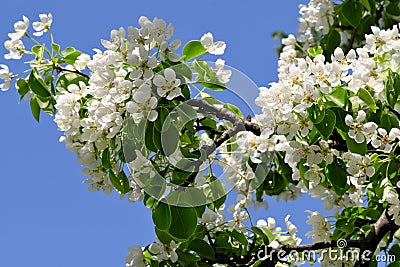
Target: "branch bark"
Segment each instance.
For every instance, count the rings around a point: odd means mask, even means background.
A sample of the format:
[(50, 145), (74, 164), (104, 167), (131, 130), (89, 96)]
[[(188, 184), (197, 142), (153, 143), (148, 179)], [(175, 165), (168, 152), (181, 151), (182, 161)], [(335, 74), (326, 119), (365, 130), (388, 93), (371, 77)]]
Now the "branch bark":
[[(241, 131), (249, 131), (257, 135), (261, 135), (261, 130), (258, 125), (242, 119), (229, 109), (214, 106), (203, 100), (196, 99), (192, 99), (186, 102), (189, 105), (193, 107), (200, 113), (212, 115), (216, 116), (217, 118), (230, 121), (233, 125), (233, 127), (222, 132), (219, 137), (215, 140), (213, 144), (209, 145), (205, 145), (199, 150), (203, 152), (202, 158), (204, 159), (211, 155), (212, 153), (226, 141)], [(194, 167), (196, 168), (190, 171), (197, 172), (204, 161), (201, 158), (185, 166), (185, 170)]]
[[(292, 253), (297, 252), (313, 251), (317, 250), (333, 248), (360, 248), (360, 254), (359, 252), (360, 259), (354, 266), (361, 267), (368, 267), (373, 259), (373, 254), (377, 248), (380, 242), (387, 233), (393, 234), (400, 227), (394, 223), (394, 221), (388, 213), (387, 209), (385, 209), (378, 220), (372, 225), (372, 229), (364, 239), (354, 240), (346, 240), (346, 245), (344, 246), (336, 240), (321, 242), (310, 244), (296, 245), (298, 246), (285, 245), (273, 250), (268, 255), (269, 257), (262, 261), (262, 263), (258, 266), (267, 267), (275, 266), (279, 261), (279, 260)], [(252, 266), (259, 258), (259, 252), (271, 251), (271, 248), (266, 249), (266, 245), (258, 246), (257, 251), (253, 251), (248, 255), (236, 257), (225, 258), (218, 254), (214, 261), (204, 259), (205, 261), (211, 264), (217, 263), (228, 264), (231, 266)], [(262, 257), (267, 255), (261, 254)]]
[(73, 70), (67, 69), (58, 64), (55, 67), (55, 69), (59, 72), (67, 72), (74, 73), (89, 79), (90, 78), (89, 75), (88, 75), (77, 70)]

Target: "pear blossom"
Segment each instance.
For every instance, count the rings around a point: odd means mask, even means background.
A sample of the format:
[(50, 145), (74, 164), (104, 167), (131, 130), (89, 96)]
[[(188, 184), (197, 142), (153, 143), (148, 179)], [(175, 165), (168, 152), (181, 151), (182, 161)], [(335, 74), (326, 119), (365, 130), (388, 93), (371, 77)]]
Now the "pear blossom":
[(173, 263), (177, 262), (178, 258), (178, 254), (174, 251), (179, 247), (179, 244), (175, 243), (175, 241), (171, 240), (170, 244), (168, 246), (160, 243), (153, 243), (149, 246), (149, 250), (151, 253), (156, 255), (155, 257), (160, 261), (162, 261), (170, 259), (172, 263)]
[(145, 267), (146, 265), (146, 264), (141, 246), (136, 245), (129, 248), (128, 247), (129, 255), (125, 257), (126, 267)]
[(216, 73), (217, 77), (219, 82), (224, 83), (224, 84), (229, 82), (232, 71), (230, 70), (224, 70), (225, 61), (221, 59), (217, 59), (216, 63), (215, 61)]
[(316, 211), (313, 212), (309, 210), (305, 211), (310, 214), (306, 223), (311, 225), (312, 227), (312, 231), (307, 232), (305, 236), (310, 236), (312, 237), (312, 241), (316, 243), (317, 242), (329, 241), (330, 239), (330, 227), (331, 227), (329, 223), (323, 215)]
[(368, 142), (370, 138), (377, 128), (377, 125), (373, 122), (368, 122), (364, 124), (363, 123), (365, 119), (366, 115), (366, 114), (363, 110), (359, 110), (357, 114), (357, 116), (354, 120), (353, 115), (347, 114), (345, 118), (345, 122), (347, 126), (350, 126), (350, 129), (348, 133), (349, 137), (353, 139), (358, 143), (363, 143), (366, 139)]
[(48, 14), (39, 14), (40, 21), (38, 22), (33, 22), (32, 26), (36, 32), (33, 33), (33, 35), (38, 36), (42, 36), (44, 32), (46, 32), (50, 29), (53, 19), (52, 14), (50, 13)]
[(13, 40), (12, 38), (11, 40), (9, 40), (5, 41), (4, 46), (9, 52), (9, 54), (4, 55), (4, 58), (7, 59), (14, 59), (18, 60), (22, 58), (22, 57), (25, 52), (25, 47), (22, 41), (18, 39)]
[(24, 36), (25, 36), (28, 30), (30, 23), (29, 19), (27, 17), (23, 16), (23, 20), (21, 21), (19, 21), (14, 24), (14, 28), (15, 32), (13, 33), (9, 33), (8, 35), (11, 39), (13, 41), (19, 40)]
[(131, 113), (132, 118), (137, 121), (138, 119), (145, 118), (150, 121), (154, 121), (156, 120), (158, 116), (158, 112), (155, 110), (157, 106), (157, 100), (155, 97), (151, 97), (148, 101), (142, 103), (138, 103), (133, 101), (128, 102), (126, 105), (126, 110), (130, 113)]
[(171, 100), (181, 94), (181, 90), (179, 86), (181, 82), (176, 77), (175, 71), (169, 68), (164, 71), (164, 76), (159, 74), (155, 75), (153, 82), (157, 87), (157, 92), (160, 97), (166, 97), (167, 100)]
[(0, 79), (4, 80), (4, 83), (2, 84), (0, 84), (0, 89), (3, 91), (7, 91), (9, 88), (11, 84), (12, 80), (12, 74), (9, 70), (8, 66), (4, 65), (5, 64), (0, 64)]
[(203, 46), (207, 51), (209, 53), (215, 55), (221, 55), (224, 53), (226, 46), (225, 42), (221, 41), (214, 42), (213, 37), (213, 35), (209, 32), (208, 32), (201, 37), (200, 41)]

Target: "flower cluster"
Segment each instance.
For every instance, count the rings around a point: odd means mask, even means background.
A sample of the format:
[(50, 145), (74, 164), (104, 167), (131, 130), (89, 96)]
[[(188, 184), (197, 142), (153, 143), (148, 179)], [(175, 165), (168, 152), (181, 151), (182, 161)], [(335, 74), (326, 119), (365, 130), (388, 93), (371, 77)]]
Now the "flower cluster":
[(300, 12), (298, 35), (298, 40), (302, 42), (307, 44), (305, 47), (311, 46), (316, 44), (317, 42), (315, 34), (317, 33), (322, 34), (327, 34), (329, 30), (329, 26), (333, 24), (333, 20), (334, 6), (333, 2), (329, 0), (311, 0), (308, 5), (300, 4), (299, 6)]
[[(341, 48), (336, 48), (329, 62), (321, 53), (297, 59), (296, 45), (299, 41), (292, 35), (283, 40), (284, 47), (279, 59), (279, 82), (272, 83), (270, 88), (261, 87), (259, 96), (256, 100), (256, 104), (262, 107), (264, 119), (257, 120), (263, 127), (264, 136), (268, 136), (273, 142), (256, 141), (253, 137), (252, 149), (248, 149), (250, 155), (257, 156), (257, 151), (274, 150), (284, 154), (284, 163), (292, 168), (292, 179), (298, 188), (314, 197), (324, 200), (326, 208), (360, 205), (364, 202), (365, 190), (374, 176), (379, 174), (374, 163), (380, 153), (397, 155), (395, 151), (399, 145), (399, 129), (396, 120), (389, 126), (376, 116), (376, 110), (389, 104), (387, 98), (387, 86), (393, 74), (398, 72), (400, 50), (398, 46), (399, 38), (398, 26), (396, 24), (392, 29), (386, 30), (373, 29), (373, 34), (367, 35), (365, 46), (348, 52), (346, 56)], [(327, 181), (333, 178), (325, 176), (335, 175), (335, 180), (341, 172), (343, 177), (341, 187), (349, 189), (341, 192)], [(365, 146), (365, 150), (355, 150), (356, 145)], [(384, 115), (382, 110), (382, 117), (393, 115)], [(375, 147), (376, 153), (372, 152)]]

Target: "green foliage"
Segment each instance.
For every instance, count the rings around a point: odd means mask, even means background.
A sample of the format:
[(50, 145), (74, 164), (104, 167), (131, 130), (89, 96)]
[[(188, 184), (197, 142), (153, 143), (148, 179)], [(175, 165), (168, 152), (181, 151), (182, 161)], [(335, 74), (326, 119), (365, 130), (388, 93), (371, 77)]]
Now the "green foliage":
[(206, 51), (206, 50), (203, 46), (200, 41), (190, 41), (184, 46), (182, 54), (183, 54), (182, 60), (184, 61), (188, 61), (205, 53)]
[(172, 236), (178, 240), (185, 241), (189, 239), (196, 230), (197, 222), (197, 214), (195, 208), (189, 207), (176, 207), (170, 206), (171, 214), (171, 218), (172, 218), (170, 227), (168, 231), (170, 234)]
[(114, 186), (116, 190), (122, 194), (128, 193), (130, 190), (129, 180), (128, 179), (124, 171), (120, 171), (116, 176), (113, 170), (109, 170), (109, 177), (112, 184)]
[(314, 125), (317, 129), (325, 138), (329, 138), (333, 131), (336, 123), (336, 116), (334, 112), (332, 110), (328, 109), (325, 111), (325, 115), (321, 122), (319, 123), (314, 124)]

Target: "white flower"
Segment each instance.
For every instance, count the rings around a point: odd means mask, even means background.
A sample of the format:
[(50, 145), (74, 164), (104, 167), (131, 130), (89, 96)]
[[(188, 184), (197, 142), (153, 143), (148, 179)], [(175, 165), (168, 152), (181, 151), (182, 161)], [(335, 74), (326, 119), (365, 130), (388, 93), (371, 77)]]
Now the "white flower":
[(162, 261), (170, 259), (172, 263), (174, 263), (178, 260), (178, 256), (176, 252), (175, 252), (178, 247), (179, 247), (179, 242), (177, 245), (172, 239), (169, 245), (164, 245), (160, 243), (153, 243), (149, 246), (149, 250), (152, 254), (156, 254), (156, 258), (160, 261)]
[(167, 100), (171, 100), (181, 94), (181, 90), (179, 86), (180, 84), (180, 80), (176, 78), (176, 76), (175, 71), (169, 68), (164, 71), (164, 76), (163, 76), (159, 74), (155, 75), (153, 82), (157, 87), (157, 91), (158, 95), (162, 97), (166, 97)]
[(131, 115), (134, 120), (137, 121), (143, 118), (148, 118), (146, 119), (150, 121), (154, 121), (156, 120), (158, 116), (158, 112), (155, 110), (157, 106), (158, 101), (155, 97), (151, 97), (149, 100), (143, 103), (138, 103), (133, 101), (129, 101), (126, 105), (126, 109)]
[(208, 33), (207, 33), (202, 36), (200, 41), (203, 46), (207, 51), (208, 53), (216, 55), (221, 55), (224, 53), (226, 46), (225, 42), (221, 41), (214, 42), (213, 40), (213, 36), (210, 32)]
[(145, 260), (143, 254), (142, 248), (140, 246), (136, 245), (129, 248), (128, 247), (129, 252), (128, 256), (125, 257), (126, 267), (145, 267)]
[(295, 237), (298, 230), (296, 226), (293, 223), (289, 221), (290, 215), (287, 215), (285, 218), (285, 222), (287, 230), (291, 236)]
[(313, 211), (305, 210), (310, 214), (306, 223), (312, 225), (312, 231), (306, 233), (306, 236), (311, 236), (314, 243), (319, 242), (326, 241), (330, 240), (330, 225), (326, 218), (318, 212), (317, 211), (311, 212)]
[(24, 16), (23, 17), (23, 21), (19, 21), (14, 24), (14, 27), (15, 33), (9, 33), (8, 35), (13, 41), (21, 39), (22, 37), (26, 35), (30, 23), (28, 18)]
[(374, 34), (366, 35), (366, 43), (365, 48), (369, 50), (370, 53), (374, 54), (376, 51), (381, 52), (385, 52), (389, 51), (393, 49), (392, 44), (397, 45), (395, 41), (398, 36), (398, 30), (396, 26), (396, 25), (392, 28), (394, 29), (381, 30), (377, 27), (375, 26), (371, 26), (371, 29), (373, 33)]
[(76, 60), (74, 63), (74, 67), (78, 70), (80, 71), (89, 67), (86, 65), (91, 61), (90, 56), (87, 54), (82, 53)]
[(394, 142), (396, 138), (399, 138), (400, 134), (400, 130), (397, 128), (392, 128), (388, 134), (386, 130), (382, 128), (378, 128), (377, 132), (378, 133), (372, 136), (371, 144), (376, 148), (382, 149), (385, 153), (389, 153), (392, 149), (393, 145), (392, 143)]
[(4, 46), (9, 52), (9, 54), (4, 55), (4, 58), (8, 60), (9, 59), (17, 59), (15, 60), (21, 59), (21, 58), (25, 51), (25, 47), (22, 41), (18, 39), (14, 40), (13, 39), (5, 41)]
[(46, 32), (49, 30), (53, 20), (52, 14), (48, 13), (50, 14), (39, 14), (40, 22), (33, 22), (32, 26), (36, 32), (32, 34), (34, 35), (37, 36), (42, 36), (44, 32)]
[(366, 119), (366, 114), (363, 110), (359, 110), (356, 119), (354, 120), (353, 116), (352, 116), (348, 113), (345, 118), (345, 122), (347, 126), (350, 126), (350, 129), (348, 133), (349, 137), (353, 139), (358, 143), (363, 143), (367, 138), (367, 142), (369, 141), (369, 137), (376, 131), (377, 127), (377, 125), (373, 122), (368, 122), (364, 124), (361, 123)]
[(216, 70), (216, 74), (219, 82), (223, 83), (225, 84), (229, 82), (232, 72), (231, 70), (224, 70), (224, 67), (225, 61), (221, 59), (218, 59), (215, 63)]
[(11, 84), (12, 78), (12, 74), (9, 70), (8, 66), (4, 65), (5, 64), (0, 64), (0, 67), (3, 69), (0, 69), (0, 79), (4, 80), (4, 83), (2, 84), (0, 84), (0, 89), (3, 91), (7, 91), (9, 88)]

